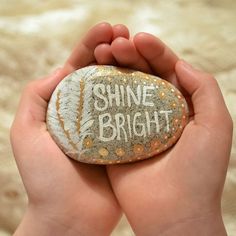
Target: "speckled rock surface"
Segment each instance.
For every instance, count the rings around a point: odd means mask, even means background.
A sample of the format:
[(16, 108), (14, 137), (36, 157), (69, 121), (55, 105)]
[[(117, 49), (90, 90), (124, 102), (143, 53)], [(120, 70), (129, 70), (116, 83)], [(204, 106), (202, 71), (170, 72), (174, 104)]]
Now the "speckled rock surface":
[(188, 120), (188, 110), (186, 101), (180, 92), (172, 85), (166, 81), (154, 76), (140, 72), (112, 66), (89, 66), (74, 72), (61, 81), (53, 93), (48, 106), (47, 119), (47, 124), (49, 131), (56, 142), (66, 154), (76, 160), (83, 162), (97, 164), (110, 164), (131, 162), (152, 157), (164, 151), (173, 145), (179, 138)]
[[(12, 0), (10, 1), (1, 1), (0, 8), (0, 85), (1, 89), (0, 98), (0, 197), (0, 236), (11, 236), (20, 221), (26, 208), (27, 197), (14, 160), (9, 142), (9, 129), (14, 116), (22, 89), (30, 81), (46, 75), (55, 69), (58, 65), (62, 65), (76, 42), (94, 24), (105, 20), (112, 24), (123, 23), (129, 27), (132, 35), (140, 31), (149, 32), (159, 37), (176, 52), (179, 56), (197, 67), (213, 74), (218, 81), (236, 128), (236, 54), (235, 50), (236, 40), (236, 16), (235, 12), (236, 6), (236, 0), (201, 0), (197, 1), (191, 0), (174, 0), (170, 1), (154, 0), (143, 1), (139, 0), (127, 1), (100, 0), (98, 5), (92, 0), (52, 0), (44, 1)], [(233, 145), (231, 156), (222, 202), (223, 217), (228, 236), (236, 235), (236, 144), (236, 132), (234, 132)], [(131, 236), (135, 235), (124, 217), (112, 234), (112, 236)]]

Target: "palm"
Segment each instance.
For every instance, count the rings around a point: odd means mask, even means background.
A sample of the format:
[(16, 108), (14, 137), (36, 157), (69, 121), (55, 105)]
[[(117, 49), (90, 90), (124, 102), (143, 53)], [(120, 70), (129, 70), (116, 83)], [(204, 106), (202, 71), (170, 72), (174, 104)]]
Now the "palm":
[[(204, 215), (215, 214), (215, 210), (220, 204), (220, 199), (224, 180), (228, 162), (228, 157), (227, 153), (230, 148), (230, 133), (225, 129), (218, 130), (214, 127), (222, 127), (221, 120), (226, 118), (218, 114), (218, 119), (215, 119), (215, 103), (221, 107), (222, 114), (227, 114), (222, 97), (213, 79), (209, 79), (206, 75), (199, 74), (199, 76), (206, 76), (206, 79), (214, 89), (213, 96), (218, 98), (218, 104), (213, 100), (206, 103), (208, 87), (203, 86), (198, 89), (198, 95), (194, 94), (194, 80), (188, 83), (188, 78), (182, 79), (181, 82), (187, 90), (185, 91), (180, 84), (176, 69), (178, 59), (176, 55), (159, 40), (148, 34), (142, 33), (134, 37), (133, 42), (125, 40), (121, 40), (113, 42), (112, 47), (114, 57), (119, 64), (150, 73), (156, 74), (172, 83), (182, 91), (188, 103), (190, 111), (189, 121), (176, 145), (162, 154), (147, 160), (131, 164), (126, 164), (118, 166), (108, 166), (107, 169), (115, 193), (131, 224), (137, 228), (142, 232), (144, 227), (154, 228), (157, 223), (165, 228), (165, 222), (172, 224), (186, 221), (187, 219), (200, 218)], [(200, 96), (201, 92), (204, 96)]]
[[(67, 74), (77, 69), (88, 65), (95, 62), (94, 50), (100, 42), (110, 42), (113, 34), (113, 29), (109, 24), (103, 23), (91, 29), (78, 45), (73, 52), (62, 69), (52, 75), (40, 80), (33, 81), (28, 85), (23, 93), (17, 114), (11, 130), (11, 138), (14, 154), (29, 198), (30, 208), (39, 210), (43, 217), (55, 222), (65, 224), (71, 224), (75, 223), (75, 227), (82, 231), (87, 232), (86, 235), (92, 235), (94, 230), (98, 235), (107, 235), (110, 233), (120, 216), (120, 208), (110, 186), (105, 167), (104, 166), (86, 165), (70, 159), (61, 151), (52, 138), (47, 130), (45, 117), (50, 96), (57, 85)], [(123, 34), (122, 30), (118, 30), (116, 35)], [(103, 50), (98, 54), (103, 56)], [(75, 219), (79, 219), (79, 224)]]

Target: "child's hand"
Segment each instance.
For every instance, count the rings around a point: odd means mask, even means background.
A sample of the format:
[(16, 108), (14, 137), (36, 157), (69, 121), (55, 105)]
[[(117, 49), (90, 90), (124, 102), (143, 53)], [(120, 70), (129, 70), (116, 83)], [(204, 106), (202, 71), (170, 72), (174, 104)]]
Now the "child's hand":
[[(114, 38), (120, 36), (129, 37), (127, 29), (122, 26), (116, 26), (112, 28), (109, 24), (102, 23), (91, 29), (74, 50), (64, 67), (51, 75), (39, 80), (34, 81), (29, 84), (24, 91), (20, 102), (18, 111), (11, 129), (11, 140), (15, 158), (26, 189), (29, 200), (28, 208), (23, 220), (16, 232), (15, 235), (102, 235), (109, 235), (115, 225), (119, 219), (121, 214), (119, 206), (110, 187), (105, 168), (100, 166), (82, 164), (74, 161), (65, 156), (52, 139), (46, 128), (45, 118), (46, 116), (47, 104), (54, 89), (64, 76), (74, 70), (96, 62), (94, 54), (94, 49), (101, 43), (105, 43), (109, 44)], [(97, 55), (98, 60), (103, 60), (106, 56), (106, 50), (100, 50)]]
[(137, 235), (226, 235), (221, 214), (221, 196), (227, 170), (231, 147), (232, 135), (232, 121), (219, 88), (215, 79), (210, 75), (192, 68), (186, 63), (178, 59), (176, 55), (158, 39), (149, 34), (141, 33), (134, 37), (132, 41), (124, 38), (118, 38), (113, 41), (110, 48), (111, 53), (109, 57), (120, 65), (129, 67), (146, 72), (151, 72), (173, 83), (184, 91), (186, 98), (189, 102), (190, 112), (190, 120), (177, 144), (172, 148), (159, 156), (140, 162), (128, 164), (109, 166), (107, 168), (114, 192), (132, 227)]

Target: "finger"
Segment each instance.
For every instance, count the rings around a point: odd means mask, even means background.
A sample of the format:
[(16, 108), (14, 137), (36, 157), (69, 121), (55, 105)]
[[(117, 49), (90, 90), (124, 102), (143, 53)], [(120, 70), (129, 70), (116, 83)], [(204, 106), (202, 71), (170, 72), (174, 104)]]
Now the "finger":
[(17, 119), (23, 126), (29, 124), (29, 122), (44, 122), (45, 120), (47, 105), (52, 93), (59, 82), (64, 78), (67, 73), (68, 72), (62, 69), (60, 69), (56, 71), (51, 75), (43, 79), (33, 81), (27, 85), (23, 92), (18, 109), (16, 117)]
[(115, 25), (111, 28), (113, 28), (113, 40), (119, 37), (123, 37), (124, 38), (129, 39), (129, 35), (130, 36), (128, 28), (124, 25), (122, 24), (119, 24)]
[(106, 23), (101, 23), (96, 25), (88, 31), (88, 32), (78, 44), (75, 48), (70, 56), (66, 62), (65, 67), (72, 72), (73, 71), (88, 65), (94, 63), (95, 61), (94, 51), (97, 46), (102, 43), (110, 43), (112, 39), (113, 35), (112, 27), (110, 24)]
[(132, 41), (121, 37), (120, 37), (118, 38), (117, 38), (112, 42), (111, 47), (112, 53), (118, 64), (125, 67), (129, 67), (129, 68), (142, 71), (148, 73), (152, 73), (151, 69), (148, 64), (143, 57), (139, 54), (134, 45)]
[(101, 44), (97, 46), (94, 52), (95, 58), (97, 62), (97, 64), (104, 65), (116, 65), (117, 63), (112, 53), (110, 44)]
[(212, 76), (208, 74), (195, 69), (191, 66), (185, 62), (180, 60), (176, 65), (176, 73), (179, 81), (182, 87), (188, 92), (191, 97), (192, 102), (194, 111), (194, 120), (196, 124), (201, 124), (207, 127), (213, 127), (213, 128), (225, 126), (228, 123), (232, 123), (228, 120), (231, 119), (223, 98), (222, 94), (216, 80)]
[(163, 78), (168, 80), (175, 73), (174, 68), (175, 70), (175, 65), (178, 59), (178, 58), (171, 49), (170, 49), (160, 40), (154, 36), (150, 34), (146, 33), (138, 33), (133, 39), (135, 46), (142, 57), (146, 59), (155, 74), (156, 74)]
[[(94, 52), (95, 56), (95, 58), (98, 64), (103, 64), (116, 65), (117, 63), (111, 51), (110, 44), (106, 43), (105, 43), (97, 46)], [(112, 27), (113, 31), (113, 40), (119, 37), (121, 37), (129, 39), (129, 31), (127, 27), (125, 25), (121, 24), (117, 24)]]

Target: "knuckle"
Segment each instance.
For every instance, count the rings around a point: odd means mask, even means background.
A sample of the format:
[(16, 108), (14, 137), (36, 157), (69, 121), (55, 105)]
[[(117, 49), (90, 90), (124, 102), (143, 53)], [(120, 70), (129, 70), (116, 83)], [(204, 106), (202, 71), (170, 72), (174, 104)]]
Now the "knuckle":
[(34, 92), (38, 90), (37, 89), (39, 86), (39, 82), (38, 80), (35, 80), (31, 81), (27, 84), (26, 85), (23, 90), (22, 95), (26, 95), (34, 93)]
[(36, 82), (38, 81), (31, 81), (25, 86), (24, 91), (30, 91), (34, 90), (37, 84)]

